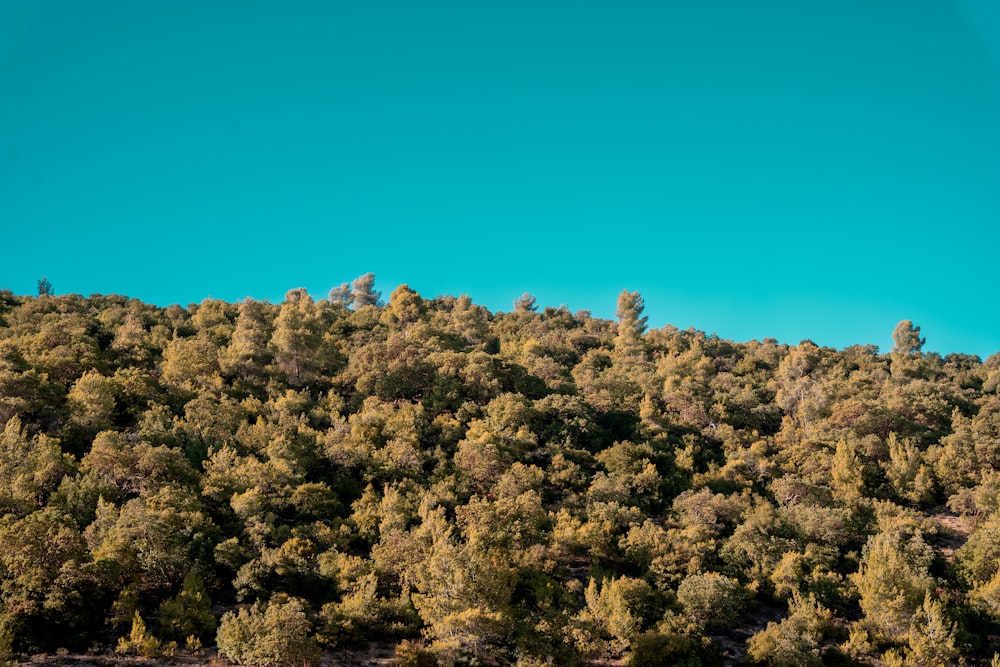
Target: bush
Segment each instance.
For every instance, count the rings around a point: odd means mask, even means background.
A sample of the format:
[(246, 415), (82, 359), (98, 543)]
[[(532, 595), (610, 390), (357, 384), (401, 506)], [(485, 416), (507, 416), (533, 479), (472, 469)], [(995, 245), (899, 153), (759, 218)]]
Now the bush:
[(677, 597), (687, 614), (702, 624), (710, 624), (722, 627), (731, 627), (736, 625), (741, 619), (746, 606), (747, 596), (745, 589), (736, 580), (717, 573), (707, 573), (689, 576), (678, 586)]
[(216, 620), (211, 610), (212, 604), (204, 585), (203, 579), (195, 570), (191, 570), (185, 578), (181, 590), (176, 597), (165, 601), (161, 604), (159, 612), (160, 630), (164, 635), (178, 640), (185, 640), (189, 637), (193, 636), (199, 639), (210, 637), (217, 627)]
[(627, 664), (631, 667), (699, 667), (720, 663), (712, 653), (711, 644), (707, 646), (697, 637), (671, 633), (665, 634), (654, 631), (649, 631), (634, 638), (631, 643), (632, 651)]
[(393, 659), (391, 664), (395, 667), (434, 667), (439, 663), (433, 653), (426, 648), (423, 644), (408, 640), (404, 640), (396, 646)]
[(306, 612), (306, 607), (300, 599), (279, 595), (266, 605), (256, 603), (248, 609), (244, 608), (235, 613), (229, 611), (222, 617), (217, 636), (219, 652), (237, 662), (252, 667), (272, 667), (312, 665), (319, 662), (321, 651), (315, 639), (310, 635), (311, 625)]
[(122, 654), (133, 653), (140, 656), (150, 658), (157, 658), (163, 656), (169, 657), (175, 655), (177, 648), (177, 642), (162, 643), (153, 635), (147, 631), (146, 625), (137, 610), (134, 614), (130, 633), (128, 637), (119, 637), (116, 652)]
[(821, 651), (821, 642), (832, 621), (832, 613), (817, 602), (813, 596), (803, 598), (795, 593), (789, 607), (789, 615), (779, 623), (769, 622), (766, 628), (751, 637), (747, 644), (747, 655), (755, 662), (775, 667), (819, 667), (828, 663)]

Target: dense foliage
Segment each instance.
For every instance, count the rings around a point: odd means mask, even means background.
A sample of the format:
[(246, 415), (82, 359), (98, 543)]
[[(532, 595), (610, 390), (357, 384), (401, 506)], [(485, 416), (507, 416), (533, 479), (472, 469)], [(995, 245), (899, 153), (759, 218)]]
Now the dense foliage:
[(510, 313), (491, 313), (466, 297), (425, 299), (403, 284), (383, 306), (370, 273), (318, 300), (293, 289), (282, 303), (215, 301), (160, 309), (122, 296), (0, 296), (0, 653), (6, 656), (103, 645), (147, 655), (212, 645), (234, 660), (257, 665), (306, 664), (326, 651), (378, 641), (396, 643), (398, 664), (561, 664), (621, 657), (637, 665), (751, 663), (782, 665), (854, 664), (927, 665), (990, 662), (1000, 629), (1000, 359), (923, 353), (919, 327), (900, 322), (889, 355), (867, 345), (835, 350), (810, 343), (736, 342), (670, 327), (647, 331), (640, 295), (622, 292), (615, 322), (537, 305), (525, 294)]

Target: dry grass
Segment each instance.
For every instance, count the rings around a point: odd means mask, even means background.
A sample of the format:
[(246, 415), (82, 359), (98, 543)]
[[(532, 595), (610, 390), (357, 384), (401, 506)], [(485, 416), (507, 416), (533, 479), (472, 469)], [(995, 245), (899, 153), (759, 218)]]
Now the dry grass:
[[(234, 663), (218, 655), (214, 649), (205, 649), (194, 655), (181, 650), (173, 657), (151, 658), (118, 655), (112, 652), (94, 654), (64, 653), (39, 654), (16, 664), (16, 667), (35, 667), (48, 666), (71, 667), (237, 667)], [(320, 667), (389, 667), (392, 663), (395, 643), (377, 642), (365, 650), (329, 652), (324, 653)]]

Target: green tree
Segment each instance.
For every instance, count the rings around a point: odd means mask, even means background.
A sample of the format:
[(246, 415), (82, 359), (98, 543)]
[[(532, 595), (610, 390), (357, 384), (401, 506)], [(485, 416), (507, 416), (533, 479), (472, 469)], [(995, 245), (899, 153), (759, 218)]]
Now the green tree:
[(448, 325), (467, 345), (474, 345), (483, 342), (487, 337), (490, 313), (482, 306), (474, 304), (468, 295), (461, 295), (455, 302), (450, 314)]
[(510, 602), (516, 580), (516, 571), (509, 555), (502, 550), (490, 550), (481, 542), (463, 540), (447, 520), (442, 507), (424, 510), (421, 524), (414, 534), (417, 549), (404, 577), (413, 584), (413, 602), (427, 627), (425, 633), (433, 642), (432, 646), (440, 654), (454, 658), (462, 655), (483, 657), (500, 651), (513, 629)]
[(383, 323), (387, 325), (391, 330), (401, 330), (405, 333), (411, 326), (423, 317), (425, 309), (424, 301), (417, 292), (411, 289), (406, 284), (398, 286), (393, 292), (381, 318)]
[(82, 427), (93, 433), (105, 430), (111, 427), (116, 405), (116, 388), (113, 380), (94, 370), (84, 372), (74, 384), (67, 397), (73, 420)]
[(131, 629), (128, 637), (119, 637), (116, 652), (120, 654), (126, 654), (130, 653), (147, 658), (158, 658), (165, 654), (173, 654), (177, 647), (176, 642), (171, 642), (165, 645), (147, 630), (147, 626), (137, 610), (133, 616)]
[(16, 652), (38, 652), (62, 646), (88, 644), (88, 637), (99, 628), (103, 620), (107, 597), (103, 589), (113, 585), (112, 573), (89, 566), (86, 544), (72, 519), (51, 506), (19, 519), (9, 514), (0, 520), (0, 636), (6, 630), (11, 632), (12, 650)]
[(163, 361), (161, 365), (162, 378), (168, 384), (189, 392), (196, 392), (217, 383), (217, 377), (219, 370), (219, 350), (215, 343), (203, 338), (179, 338), (170, 342), (163, 352)]
[(912, 502), (928, 502), (933, 500), (933, 479), (928, 466), (924, 464), (924, 458), (922, 453), (910, 439), (900, 440), (893, 431), (887, 441), (889, 453), (889, 461), (884, 464), (885, 475), (899, 496)]
[(228, 344), (234, 331), (234, 324), (238, 311), (238, 306), (219, 300), (208, 298), (199, 304), (190, 306), (191, 312), (191, 321), (199, 336), (211, 341), (217, 346), (221, 347)]
[(31, 422), (44, 413), (57, 413), (59, 404), (59, 390), (49, 382), (46, 374), (40, 373), (30, 366), (19, 347), (14, 341), (0, 339), (0, 423), (6, 424), (9, 419), (16, 415), (24, 422)]
[(928, 571), (933, 559), (933, 550), (923, 539), (919, 533), (909, 537), (898, 531), (879, 532), (870, 538), (864, 548), (859, 569), (853, 578), (860, 597), (860, 606), (865, 615), (865, 623), (875, 632), (886, 638), (904, 637), (909, 630), (911, 620), (923, 602), (928, 591), (933, 589), (935, 582)]
[(340, 285), (332, 288), (331, 289), (328, 295), (328, 300), (333, 303), (338, 304), (338, 303), (345, 307), (349, 307), (353, 301), (353, 296), (351, 292), (351, 287), (349, 283), (345, 282)]
[(196, 569), (191, 569), (185, 576), (180, 590), (176, 596), (161, 603), (158, 614), (161, 632), (165, 637), (181, 641), (193, 636), (201, 640), (208, 640), (217, 628), (216, 618), (212, 612), (212, 602), (205, 587), (204, 580)]
[(72, 457), (61, 452), (58, 441), (44, 435), (28, 436), (17, 416), (9, 419), (0, 434), (0, 516), (9, 515), (22, 517), (44, 507), (50, 495), (56, 490), (64, 476), (72, 472), (75, 466)]
[(911, 379), (919, 376), (920, 364), (922, 356), (922, 348), (926, 340), (920, 337), (920, 326), (915, 326), (911, 320), (903, 320), (897, 324), (892, 334), (893, 344), (890, 355), (892, 362), (891, 366), (893, 378), (900, 380)]
[(775, 570), (786, 552), (795, 550), (794, 534), (792, 528), (774, 506), (767, 502), (763, 502), (748, 513), (719, 551), (725, 561), (761, 586), (767, 586)]
[(303, 387), (319, 380), (325, 372), (330, 371), (335, 355), (334, 350), (325, 344), (324, 335), (326, 326), (316, 304), (303, 288), (289, 290), (276, 318), (271, 343), (276, 365), (293, 387)]
[(216, 527), (205, 514), (196, 495), (175, 486), (165, 486), (154, 493), (127, 501), (120, 507), (99, 500), (94, 520), (84, 531), (92, 560), (118, 572), (115, 583), (119, 591), (114, 610), (116, 620), (126, 621), (138, 607), (143, 598), (163, 596), (202, 558), (209, 554), (216, 534)]
[(747, 644), (747, 655), (756, 662), (774, 667), (818, 667), (825, 664), (822, 658), (820, 643), (826, 631), (831, 625), (832, 613), (810, 598), (805, 599), (795, 595), (791, 602), (788, 616), (779, 623), (769, 622), (765, 629), (751, 637)]
[(217, 635), (217, 642), (220, 653), (240, 664), (250, 667), (295, 667), (318, 664), (321, 653), (320, 648), (312, 634), (312, 624), (308, 616), (308, 605), (301, 599), (278, 595), (268, 603), (255, 603), (250, 607), (228, 612), (222, 616)]
[(273, 357), (268, 345), (273, 333), (273, 323), (275, 306), (247, 299), (240, 303), (234, 328), (229, 345), (220, 352), (219, 361), (222, 372), (227, 376), (240, 378), (245, 381), (260, 385), (266, 384), (267, 376), (266, 367)]
[[(111, 348), (122, 362), (144, 366), (150, 362), (157, 352), (150, 330), (152, 327), (148, 315), (137, 301), (129, 302), (128, 308), (122, 308), (118, 312), (107, 310), (102, 313), (109, 320), (108, 327), (113, 334)], [(185, 310), (184, 315), (188, 316)]]
[(604, 580), (599, 584), (592, 578), (585, 592), (585, 598), (587, 605), (587, 613), (596, 623), (600, 631), (598, 636), (610, 636), (609, 648), (612, 654), (619, 655), (629, 647), (634, 639), (641, 635), (648, 625), (654, 608), (653, 601), (653, 592), (648, 583), (642, 580), (623, 576)]
[(643, 315), (644, 307), (644, 300), (638, 291), (630, 292), (624, 290), (618, 295), (616, 314), (618, 321), (618, 335), (622, 341), (633, 342), (643, 335), (646, 329), (648, 318)]
[(684, 579), (677, 590), (677, 598), (687, 614), (701, 624), (709, 624), (724, 627), (732, 627), (740, 621), (747, 606), (748, 594), (738, 581), (715, 572), (696, 574)]
[(961, 654), (956, 646), (955, 625), (947, 619), (944, 608), (941, 602), (932, 598), (931, 594), (928, 590), (921, 606), (917, 609), (911, 621), (911, 625), (908, 635), (908, 647), (907, 656), (909, 664), (934, 666), (954, 664)]

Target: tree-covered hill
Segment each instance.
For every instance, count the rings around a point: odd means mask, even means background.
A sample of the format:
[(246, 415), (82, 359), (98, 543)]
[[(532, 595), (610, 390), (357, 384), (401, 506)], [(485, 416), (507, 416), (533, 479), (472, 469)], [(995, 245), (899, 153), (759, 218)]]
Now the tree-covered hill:
[(904, 320), (896, 329), (890, 354), (865, 345), (836, 350), (811, 343), (733, 342), (693, 330), (647, 329), (641, 295), (622, 291), (615, 322), (537, 305), (527, 294), (507, 313), (492, 313), (463, 296), (426, 299), (403, 284), (383, 304), (370, 273), (316, 301), (301, 289), (291, 290), (282, 303), (216, 301), (161, 308), (122, 296), (0, 296), (0, 657), (106, 646), (146, 657), (216, 645), (222, 654), (244, 665), (302, 664), (373, 641), (395, 643), (397, 665), (570, 665), (617, 658), (634, 665), (991, 664), (1000, 634), (1000, 357), (924, 354), (919, 328)]

